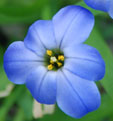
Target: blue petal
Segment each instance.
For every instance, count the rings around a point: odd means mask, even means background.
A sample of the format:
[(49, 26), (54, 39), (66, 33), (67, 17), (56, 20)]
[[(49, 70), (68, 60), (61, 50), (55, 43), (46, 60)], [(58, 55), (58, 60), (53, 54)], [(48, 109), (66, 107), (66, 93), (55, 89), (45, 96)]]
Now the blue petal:
[(88, 81), (78, 77), (69, 72), (65, 70), (63, 70), (63, 72), (59, 74), (57, 81), (57, 103), (58, 105), (61, 109), (64, 112), (68, 115), (75, 118), (80, 118), (87, 114), (89, 112), (96, 110), (100, 105), (100, 103), (101, 101), (99, 92), (94, 82)]
[(72, 45), (73, 43), (78, 44), (84, 42), (88, 37), (94, 25), (94, 17), (88, 10), (84, 8), (79, 6), (76, 6), (72, 5), (74, 6), (69, 6), (62, 9), (53, 17), (53, 21), (55, 34), (57, 42), (57, 45), (61, 47), (62, 48), (70, 45), (70, 44)]
[(107, 12), (109, 9), (110, 1), (113, 1), (111, 0), (84, 0), (85, 2), (88, 6), (93, 8), (99, 10)]
[(17, 42), (15, 42), (9, 46), (4, 56), (4, 68), (7, 75), (10, 81), (12, 81), (12, 82), (17, 84), (21, 84), (25, 83), (26, 79), (30, 72), (40, 64), (42, 60), (43, 59), (39, 57), (31, 51), (29, 50), (25, 47), (23, 42), (19, 41)]
[(33, 96), (38, 102), (46, 104), (54, 104), (56, 100), (56, 74), (58, 73), (50, 71), (47, 72), (46, 68), (41, 66), (39, 67), (30, 74), (27, 80), (26, 85), (27, 87), (30, 91)]
[(42, 20), (38, 20), (40, 21), (37, 21), (32, 25), (31, 26), (29, 29), (28, 33), (25, 39), (24, 40), (26, 46), (30, 49), (34, 51), (39, 55), (43, 56), (44, 52), (45, 54), (45, 49), (49, 49), (54, 48), (56, 47), (56, 43), (54, 35), (53, 26), (51, 21)]
[(76, 75), (82, 78), (93, 81), (99, 80), (103, 78), (105, 73), (105, 64), (101, 56), (98, 51), (94, 48), (90, 46), (82, 44), (78, 46), (71, 46), (64, 49), (64, 54), (66, 58), (64, 68), (70, 71)]
[(113, 20), (113, 0), (111, 0), (110, 3), (110, 8), (108, 12), (109, 12), (109, 14)]

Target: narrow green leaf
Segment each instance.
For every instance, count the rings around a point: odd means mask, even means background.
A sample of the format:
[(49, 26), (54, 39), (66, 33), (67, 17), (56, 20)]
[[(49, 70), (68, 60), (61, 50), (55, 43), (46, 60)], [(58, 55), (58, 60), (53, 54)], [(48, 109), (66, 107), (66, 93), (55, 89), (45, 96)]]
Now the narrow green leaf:
[(25, 121), (24, 113), (22, 109), (20, 107), (16, 115), (13, 120), (14, 121)]
[(3, 66), (3, 57), (4, 51), (2, 50), (4, 50), (0, 45), (0, 91), (2, 91), (6, 89), (7, 85), (11, 83), (8, 79), (5, 73)]
[(31, 95), (28, 91), (26, 88), (26, 90), (23, 94), (22, 92), (20, 99), (18, 101), (19, 106), (23, 109), (23, 112), (25, 116), (26, 120), (32, 120), (33, 118), (32, 113), (33, 103), (33, 99)]
[(1, 107), (0, 108), (0, 121), (6, 121), (6, 116), (8, 112), (14, 103), (18, 100), (19, 100), (19, 98), (24, 91), (24, 90), (23, 86), (18, 86), (20, 87), (16, 87), (16, 89), (14, 89), (12, 93), (11, 92), (11, 96), (10, 94), (7, 98), (5, 98), (3, 103)]

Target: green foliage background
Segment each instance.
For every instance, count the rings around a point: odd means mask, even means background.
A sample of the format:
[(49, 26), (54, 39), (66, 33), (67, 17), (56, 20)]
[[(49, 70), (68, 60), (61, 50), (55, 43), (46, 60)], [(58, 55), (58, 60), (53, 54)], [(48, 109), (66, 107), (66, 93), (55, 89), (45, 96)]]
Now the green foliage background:
[(9, 96), (2, 98), (0, 98), (0, 121), (113, 121), (113, 52), (113, 20), (109, 17), (107, 13), (102, 12), (94, 10), (86, 6), (82, 0), (0, 0), (0, 92), (6, 89), (7, 85), (11, 83), (7, 78), (4, 72), (3, 67), (3, 55), (8, 45), (14, 41), (21, 40), (23, 40), (27, 32), (29, 26), (35, 21), (39, 19), (51, 19), (54, 14), (61, 8), (67, 5), (74, 4), (83, 5), (81, 6), (85, 7), (91, 11), (95, 16), (95, 26), (89, 38), (86, 42), (88, 44), (98, 49), (104, 59), (106, 63), (106, 74), (104, 78), (104, 79), (97, 83), (98, 86), (100, 90), (102, 97), (102, 103), (99, 109), (98, 110), (91, 113), (80, 119), (74, 119), (66, 115), (56, 106), (55, 113), (52, 115), (46, 115), (42, 118), (38, 119), (34, 119), (32, 114), (33, 100), (32, 96), (31, 95), (25, 87), (24, 85), (16, 85)]

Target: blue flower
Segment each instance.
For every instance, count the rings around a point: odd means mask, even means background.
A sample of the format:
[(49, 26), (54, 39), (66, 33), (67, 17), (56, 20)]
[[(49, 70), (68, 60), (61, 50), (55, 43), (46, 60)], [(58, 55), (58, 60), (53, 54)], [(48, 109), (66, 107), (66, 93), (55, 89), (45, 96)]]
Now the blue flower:
[(108, 12), (111, 17), (113, 18), (113, 0), (84, 0), (86, 4), (90, 7), (95, 8), (93, 9), (100, 10), (106, 12)]
[(20, 41), (12, 43), (8, 48), (4, 56), (4, 68), (9, 80), (16, 84), (25, 84), (31, 93), (34, 98), (39, 102), (45, 104), (53, 104), (57, 102), (58, 105), (62, 111), (71, 116), (76, 118), (80, 118), (89, 112), (97, 109), (100, 105), (100, 94), (96, 85), (94, 81), (102, 79), (105, 73), (105, 65), (103, 59), (99, 53), (96, 49), (85, 44), (83, 44), (90, 34), (94, 25), (94, 16), (86, 9), (79, 6), (67, 6), (59, 11), (51, 20), (41, 20), (37, 21), (29, 28), (28, 33), (24, 40), (24, 42)]

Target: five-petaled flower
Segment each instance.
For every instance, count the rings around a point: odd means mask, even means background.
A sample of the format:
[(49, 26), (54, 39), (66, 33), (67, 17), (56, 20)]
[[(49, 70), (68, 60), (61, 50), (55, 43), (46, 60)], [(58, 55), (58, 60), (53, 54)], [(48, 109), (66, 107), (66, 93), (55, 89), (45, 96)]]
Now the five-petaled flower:
[(100, 11), (108, 12), (112, 19), (113, 17), (113, 0), (84, 0), (85, 2), (88, 6), (93, 8), (97, 10), (102, 10)]
[(59, 11), (53, 18), (52, 20), (39, 20), (34, 23), (29, 29), (28, 33), (24, 40), (24, 42), (20, 41), (12, 43), (7, 50), (4, 56), (4, 68), (6, 73), (8, 77), (13, 83), (20, 84), (25, 84), (31, 93), (34, 98), (39, 102), (45, 104), (53, 104), (57, 102), (58, 106), (67, 114), (75, 118), (79, 118), (92, 111), (97, 109), (100, 104), (100, 94), (96, 85), (94, 81), (102, 79), (104, 75), (105, 71), (105, 65), (103, 60), (101, 56), (98, 51), (94, 48), (82, 43), (88, 38), (94, 25), (94, 16), (86, 9), (79, 6), (67, 6)]

